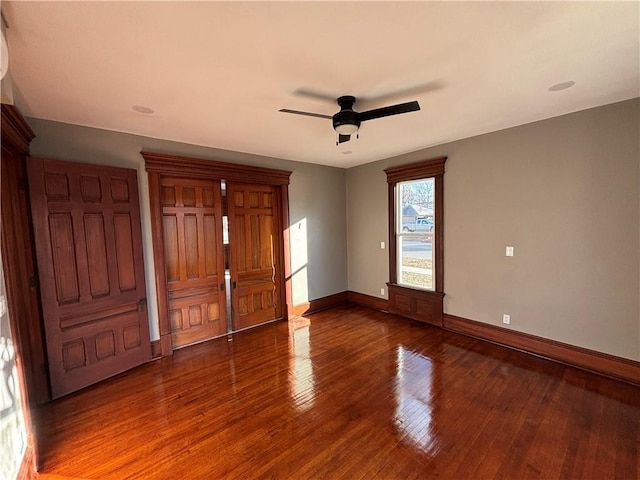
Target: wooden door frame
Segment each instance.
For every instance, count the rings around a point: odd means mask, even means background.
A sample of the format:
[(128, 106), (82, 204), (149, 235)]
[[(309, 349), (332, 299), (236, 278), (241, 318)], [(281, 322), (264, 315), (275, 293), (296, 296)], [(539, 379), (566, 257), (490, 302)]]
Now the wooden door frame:
[(157, 297), (161, 355), (166, 356), (173, 353), (166, 281), (162, 219), (161, 182), (162, 177), (201, 178), (212, 180), (224, 180), (228, 182), (253, 183), (275, 186), (277, 193), (277, 209), (279, 216), (278, 225), (283, 237), (277, 253), (279, 264), (283, 266), (278, 275), (280, 296), (277, 300), (281, 302), (283, 318), (288, 318), (288, 312), (293, 311), (291, 284), (291, 268), (289, 244), (289, 210), (288, 193), (291, 171), (282, 170), (187, 157), (142, 151), (141, 154), (145, 160), (145, 166), (148, 173), (153, 248)]
[[(38, 469), (40, 459), (40, 445), (42, 435), (39, 431), (40, 425), (37, 406), (50, 400), (49, 383), (47, 374), (42, 313), (36, 272), (35, 241), (31, 227), (31, 211), (29, 201), (26, 168), (29, 146), (35, 135), (16, 107), (12, 105), (1, 104), (1, 115), (2, 163), (9, 162), (3, 170), (12, 172), (13, 178), (2, 178), (2, 183), (11, 188), (3, 189), (2, 216), (3, 221), (2, 238), (2, 253), (10, 326), (15, 347), (18, 381), (27, 436), (27, 444), (20, 474), (26, 474)], [(21, 222), (26, 214), (26, 222)]]

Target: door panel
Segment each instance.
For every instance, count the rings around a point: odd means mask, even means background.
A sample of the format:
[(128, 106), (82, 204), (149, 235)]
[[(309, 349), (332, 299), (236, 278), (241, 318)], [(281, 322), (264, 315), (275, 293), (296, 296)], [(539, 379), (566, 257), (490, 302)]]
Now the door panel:
[(275, 300), (279, 297), (277, 289), (277, 280), (280, 267), (277, 261), (276, 250), (281, 241), (278, 232), (277, 210), (274, 205), (276, 192), (274, 187), (266, 185), (240, 184), (228, 184), (228, 203), (230, 236), (231, 278), (233, 287), (232, 292), (233, 320), (234, 330), (245, 328), (282, 317), (282, 306)]
[(148, 361), (151, 355), (147, 313), (136, 170), (31, 158), (28, 163), (30, 192), (35, 236), (39, 239), (36, 245), (50, 373), (52, 396), (56, 398)]
[(161, 191), (163, 218), (163, 235), (167, 290), (173, 347), (176, 348), (218, 336), (226, 333), (226, 305), (224, 289), (224, 274), (222, 240), (222, 213), (220, 183), (212, 181), (177, 178), (161, 178)]

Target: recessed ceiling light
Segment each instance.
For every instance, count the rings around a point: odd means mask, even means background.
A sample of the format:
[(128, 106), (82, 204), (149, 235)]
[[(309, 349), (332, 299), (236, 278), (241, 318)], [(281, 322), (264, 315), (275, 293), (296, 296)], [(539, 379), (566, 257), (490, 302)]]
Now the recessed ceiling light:
[(150, 114), (154, 113), (154, 110), (151, 108), (145, 106), (139, 105), (135, 105), (131, 107), (134, 111), (145, 114)]
[(567, 89), (575, 85), (575, 81), (565, 81), (567, 82), (563, 82), (553, 85), (547, 90), (552, 91), (559, 91)]
[(352, 151), (348, 150), (347, 151), (343, 151), (342, 154), (346, 154), (347, 155), (352, 153)]

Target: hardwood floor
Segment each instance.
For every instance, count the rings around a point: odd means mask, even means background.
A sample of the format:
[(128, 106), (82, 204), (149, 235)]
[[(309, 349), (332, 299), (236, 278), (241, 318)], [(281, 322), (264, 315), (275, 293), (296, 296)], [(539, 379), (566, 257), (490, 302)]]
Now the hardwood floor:
[(51, 403), (43, 411), (47, 441), (41, 478), (74, 478), (215, 479), (229, 478), (330, 479), (391, 478), (498, 479), (632, 479), (640, 477), (640, 388), (453, 333), (361, 307), (344, 306), (290, 322), (278, 322), (176, 351), (172, 355)]

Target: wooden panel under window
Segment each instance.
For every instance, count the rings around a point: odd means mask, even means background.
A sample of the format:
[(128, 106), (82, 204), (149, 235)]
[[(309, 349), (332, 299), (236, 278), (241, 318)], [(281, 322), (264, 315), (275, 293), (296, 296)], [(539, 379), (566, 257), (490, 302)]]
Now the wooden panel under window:
[(389, 312), (407, 317), (419, 321), (442, 327), (443, 321), (443, 293), (419, 290), (397, 285), (388, 284), (389, 302)]

